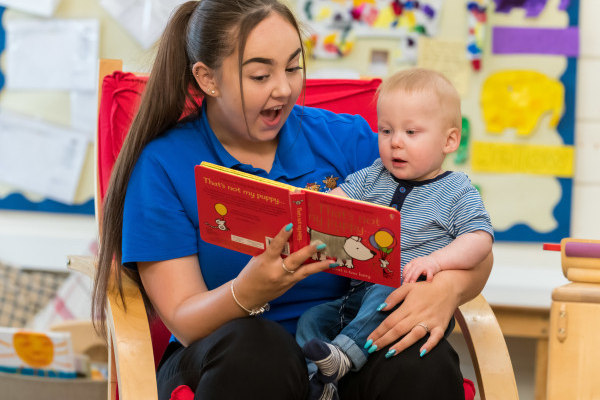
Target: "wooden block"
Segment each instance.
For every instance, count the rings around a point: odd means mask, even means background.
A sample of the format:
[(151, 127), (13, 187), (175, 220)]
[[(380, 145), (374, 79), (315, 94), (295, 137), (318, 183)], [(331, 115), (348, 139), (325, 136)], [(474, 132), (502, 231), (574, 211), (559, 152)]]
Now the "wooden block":
[(597, 332), (600, 328), (600, 304), (594, 304), (574, 302), (563, 302), (555, 301), (552, 306), (551, 313), (551, 334), (549, 344), (549, 366), (547, 384), (547, 399), (552, 400), (600, 398), (600, 381), (597, 376), (600, 368), (600, 358), (597, 353), (600, 348), (600, 336)]

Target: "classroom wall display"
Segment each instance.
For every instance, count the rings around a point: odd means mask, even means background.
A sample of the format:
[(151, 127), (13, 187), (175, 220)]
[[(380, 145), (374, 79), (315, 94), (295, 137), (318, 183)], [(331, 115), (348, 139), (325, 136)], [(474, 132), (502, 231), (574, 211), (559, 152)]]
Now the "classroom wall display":
[[(17, 187), (0, 179), (0, 210), (11, 210), (94, 215), (94, 158), (92, 141), (96, 131), (97, 100), (96, 79), (90, 89), (82, 87), (45, 88), (14, 89), (2, 84), (8, 69), (0, 70), (0, 109), (22, 118), (28, 126), (46, 124), (51, 128), (61, 127), (66, 131), (76, 131), (89, 142), (76, 191), (68, 200), (56, 198), (47, 192), (33, 191), (21, 186)], [(155, 49), (145, 49), (131, 32), (132, 26), (140, 23), (139, 19), (130, 18), (127, 22), (115, 17), (103, 6), (107, 3), (101, 0), (26, 0), (0, 0), (0, 52), (4, 62), (7, 56), (5, 34), (16, 23), (35, 23), (38, 35), (40, 29), (61, 21), (80, 26), (96, 20), (100, 28), (98, 37), (91, 45), (98, 47), (95, 58), (123, 59), (126, 70), (148, 72)], [(59, 61), (55, 56), (53, 67), (68, 59), (70, 69), (84, 65), (73, 57), (64, 57)], [(63, 29), (43, 38), (39, 42), (47, 43), (50, 38), (64, 33), (72, 40), (72, 34)], [(119, 3), (122, 11), (134, 4), (139, 4), (140, 0), (128, 0)], [(167, 2), (152, 0), (152, 4), (163, 9)], [(77, 54), (89, 56), (91, 50), (86, 48)], [(60, 50), (50, 54), (40, 58), (46, 59), (51, 56), (60, 55)], [(51, 13), (45, 5), (51, 3), (56, 5)], [(64, 139), (63, 150), (67, 151), (70, 144)], [(36, 52), (47, 50), (40, 43)], [(182, 1), (169, 0), (169, 5)], [(86, 64), (85, 71), (91, 70)], [(14, 148), (18, 143), (11, 142)], [(37, 33), (32, 30), (28, 34)]]
[(299, 17), (311, 27), (311, 32), (306, 41), (310, 56), (317, 58), (332, 59), (341, 58), (349, 54), (352, 50), (356, 41), (363, 37), (378, 37), (395, 38), (398, 44), (395, 61), (415, 61), (417, 37), (423, 35), (430, 36), (435, 34), (438, 28), (439, 12), (442, 0), (412, 1), (366, 0), (362, 1), (346, 0), (300, 0), (297, 5)]
[[(0, 186), (0, 209), (83, 214), (94, 214), (93, 192), (86, 190), (85, 184), (79, 184), (80, 176), (88, 150), (87, 138), (78, 134), (66, 125), (49, 124), (38, 118), (28, 118), (24, 116), (14, 121), (22, 121), (24, 124), (10, 125), (15, 129), (3, 129), (1, 141), (5, 144), (4, 151), (12, 153), (12, 157), (3, 157)], [(6, 17), (8, 9), (0, 7), (0, 52), (5, 58), (7, 53), (6, 26)], [(30, 23), (47, 24), (54, 23), (53, 19), (15, 18), (16, 23), (26, 24)], [(69, 190), (54, 193), (52, 188), (59, 189), (64, 181), (66, 171), (70, 177)], [(18, 188), (10, 177), (26, 177), (28, 184)], [(0, 70), (0, 91), (5, 88), (7, 70)], [(51, 135), (44, 135), (44, 129), (51, 130), (61, 141), (53, 140)], [(8, 110), (2, 106), (2, 122), (8, 117)], [(48, 182), (49, 173), (61, 182)], [(16, 168), (18, 163), (18, 174), (10, 171), (11, 165)], [(57, 169), (59, 165), (70, 170), (61, 172)], [(33, 149), (20, 157), (16, 155), (20, 152)], [(22, 38), (27, 38), (27, 32), (20, 32)], [(35, 132), (30, 129), (33, 125), (39, 126)], [(72, 147), (72, 143), (77, 143), (76, 152)], [(43, 160), (48, 160), (48, 165), (42, 166)], [(22, 97), (28, 94), (24, 91), (19, 93)], [(38, 136), (40, 140), (30, 142)], [(62, 132), (72, 131), (65, 136)], [(44, 145), (43, 141), (51, 141)], [(23, 128), (22, 134), (17, 133)], [(27, 162), (33, 162), (28, 167)], [(27, 158), (35, 157), (35, 160)]]
[[(579, 0), (446, 0), (434, 5), (436, 13), (435, 29), (415, 37), (415, 52), (412, 58), (395, 57), (402, 46), (402, 38), (392, 32), (397, 26), (387, 26), (388, 36), (355, 35), (351, 50), (335, 57), (319, 57), (320, 53), (308, 59), (307, 74), (336, 70), (354, 71), (357, 76), (385, 76), (403, 68), (421, 66), (441, 71), (454, 83), (462, 97), (463, 125), (461, 145), (458, 152), (446, 160), (446, 169), (465, 171), (482, 195), (494, 225), (497, 240), (510, 241), (553, 242), (569, 236), (574, 156), (575, 91), (579, 33), (578, 28)], [(338, 11), (342, 5), (363, 10), (357, 20), (358, 13), (351, 14), (353, 27), (357, 34), (369, 21), (383, 20), (373, 9), (388, 15), (399, 7), (416, 9), (429, 5), (428, 1), (341, 1), (300, 1), (296, 3), (310, 31), (319, 33), (336, 16), (306, 5), (335, 3)], [(368, 9), (368, 22), (359, 20)], [(372, 63), (377, 59), (377, 69)]]
[[(446, 0), (442, 1), (368, 0), (288, 0), (309, 31), (318, 35), (308, 44), (313, 56), (308, 58), (307, 72), (309, 76), (325, 71), (333, 71), (332, 76), (340, 76), (343, 70), (359, 76), (384, 76), (402, 68), (419, 65), (442, 70), (458, 87), (463, 100), (463, 138), (459, 152), (447, 159), (447, 169), (466, 171), (480, 191), (492, 218), (497, 240), (536, 241), (556, 241), (569, 235), (571, 204), (575, 109), (575, 89), (578, 47), (579, 0)], [(108, 17), (101, 21), (100, 57), (130, 59), (140, 51), (139, 44), (127, 35), (100, 5), (100, 0), (62, 0), (54, 18)], [(0, 209), (11, 209), (93, 213), (93, 159), (89, 153), (81, 180), (86, 186), (72, 205), (32, 196), (0, 185)], [(0, 94), (0, 106), (26, 102), (5, 88)], [(322, 33), (327, 28), (339, 28), (351, 39), (344, 42)], [(53, 100), (43, 103), (50, 109), (61, 102)], [(0, 27), (0, 52), (4, 43), (4, 31)], [(410, 51), (406, 52), (408, 37), (414, 41)], [(134, 65), (130, 70), (139, 71)]]

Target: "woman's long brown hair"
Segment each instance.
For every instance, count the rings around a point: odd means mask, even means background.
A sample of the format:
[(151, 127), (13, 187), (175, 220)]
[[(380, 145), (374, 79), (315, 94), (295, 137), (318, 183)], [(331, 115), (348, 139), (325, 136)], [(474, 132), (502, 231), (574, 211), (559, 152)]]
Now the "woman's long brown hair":
[(127, 187), (134, 167), (144, 147), (151, 141), (176, 125), (182, 116), (191, 112), (199, 112), (200, 105), (196, 99), (204, 94), (192, 76), (192, 67), (198, 60), (215, 70), (220, 67), (224, 58), (234, 52), (237, 45), (245, 44), (248, 35), (254, 27), (273, 12), (278, 13), (292, 24), (300, 34), (296, 20), (288, 8), (275, 0), (202, 0), (185, 2), (172, 15), (161, 37), (156, 57), (137, 112), (115, 163), (104, 202), (100, 234), (100, 246), (92, 297), (92, 319), (98, 333), (106, 337), (106, 303), (109, 290), (116, 290), (124, 305), (122, 274), (126, 274), (136, 282), (141, 290), (148, 313), (153, 315), (153, 308), (143, 288), (138, 271), (122, 268), (122, 244), (123, 212)]

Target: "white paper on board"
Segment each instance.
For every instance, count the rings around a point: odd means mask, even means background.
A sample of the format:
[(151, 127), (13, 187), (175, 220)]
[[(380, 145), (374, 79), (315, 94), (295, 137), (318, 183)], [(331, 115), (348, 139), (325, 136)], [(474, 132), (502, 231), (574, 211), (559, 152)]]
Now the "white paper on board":
[(86, 135), (72, 129), (4, 111), (0, 111), (0, 181), (7, 183), (19, 189), (39, 194), (47, 198), (67, 204), (73, 204), (88, 146), (89, 140)]
[(100, 5), (104, 7), (113, 18), (118, 22), (141, 44), (144, 49), (150, 48), (160, 37), (167, 23), (169, 17), (175, 8), (186, 1), (179, 0), (101, 0)]
[(0, 6), (3, 6), (9, 9), (14, 9), (20, 11), (37, 15), (45, 17), (49, 17), (53, 15), (60, 0), (0, 0)]
[(6, 47), (5, 51), (6, 65), (5, 72), (7, 88), (19, 90), (92, 90), (96, 89), (99, 40), (99, 22), (94, 19), (43, 20), (29, 19), (7, 20), (5, 24), (6, 36)]
[(71, 126), (74, 129), (83, 133), (91, 140), (93, 140), (97, 128), (98, 96), (96, 91), (72, 91), (70, 94), (70, 104)]

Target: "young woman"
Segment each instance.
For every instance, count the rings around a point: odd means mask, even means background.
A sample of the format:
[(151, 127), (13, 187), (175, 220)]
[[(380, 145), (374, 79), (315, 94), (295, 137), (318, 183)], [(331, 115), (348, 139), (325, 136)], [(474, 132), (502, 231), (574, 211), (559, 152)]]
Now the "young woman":
[[(363, 118), (295, 105), (304, 83), (304, 53), (297, 23), (287, 7), (275, 0), (206, 0), (186, 2), (174, 13), (164, 33), (139, 110), (116, 163), (105, 201), (99, 265), (94, 291), (93, 311), (103, 318), (106, 293), (113, 258), (125, 266), (116, 274), (127, 273), (137, 277), (149, 303), (174, 335), (157, 372), (160, 399), (168, 399), (173, 388), (186, 383), (202, 399), (219, 398), (304, 399), (308, 394), (307, 370), (302, 353), (292, 337), (298, 316), (308, 307), (342, 295), (348, 284), (345, 279), (329, 274), (314, 274), (330, 267), (330, 261), (301, 265), (321, 244), (312, 244), (283, 259), (279, 256), (292, 230), (284, 226), (262, 255), (253, 258), (203, 242), (198, 236), (198, 221), (193, 168), (203, 160), (303, 187), (331, 176), (341, 178), (372, 163), (377, 156), (377, 138)], [(483, 264), (470, 271), (443, 271), (431, 283), (407, 284), (393, 293), (390, 302), (405, 302), (378, 327), (377, 334), (400, 344), (394, 347), (402, 353), (388, 361), (381, 350), (362, 370), (339, 381), (339, 397), (345, 399), (440, 398), (462, 398), (462, 382), (456, 353), (442, 337), (456, 307), (476, 295), (484, 285), (491, 268), (491, 253)], [(178, 120), (189, 109), (194, 93), (205, 98), (186, 120)], [(428, 356), (420, 358), (417, 352), (426, 339), (430, 341)], [(426, 323), (432, 335), (424, 337), (424, 332), (417, 324)], [(263, 317), (248, 316), (263, 312)]]

